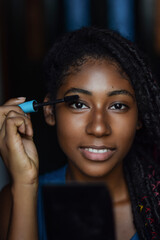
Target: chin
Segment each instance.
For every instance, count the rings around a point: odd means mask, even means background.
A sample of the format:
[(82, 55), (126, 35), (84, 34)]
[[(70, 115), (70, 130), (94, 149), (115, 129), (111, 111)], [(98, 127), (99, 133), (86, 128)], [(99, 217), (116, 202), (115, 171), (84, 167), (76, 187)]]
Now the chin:
[(95, 178), (95, 181), (99, 179), (97, 178), (101, 178), (101, 179), (106, 177), (110, 172), (112, 170), (108, 169), (104, 169), (104, 167), (100, 166), (102, 167), (93, 166), (95, 167), (90, 168), (92, 167), (90, 167), (84, 171), (83, 172), (85, 175), (91, 178)]

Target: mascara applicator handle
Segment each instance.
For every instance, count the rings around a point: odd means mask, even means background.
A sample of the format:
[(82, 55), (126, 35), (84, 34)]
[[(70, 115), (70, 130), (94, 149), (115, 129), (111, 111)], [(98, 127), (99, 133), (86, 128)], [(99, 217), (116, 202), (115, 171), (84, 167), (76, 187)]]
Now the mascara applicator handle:
[(25, 113), (37, 112), (39, 110), (34, 108), (34, 104), (38, 102), (35, 100), (30, 100), (32, 101), (28, 101), (18, 105), (24, 112)]
[(67, 102), (69, 102), (77, 100), (80, 97), (77, 95), (70, 95), (72, 96), (67, 96), (61, 99), (57, 99), (53, 101), (45, 102), (41, 103), (37, 103), (37, 101), (35, 100), (28, 101), (18, 105), (24, 112), (25, 113), (37, 112), (40, 106), (41, 107), (49, 105), (54, 105), (58, 103)]

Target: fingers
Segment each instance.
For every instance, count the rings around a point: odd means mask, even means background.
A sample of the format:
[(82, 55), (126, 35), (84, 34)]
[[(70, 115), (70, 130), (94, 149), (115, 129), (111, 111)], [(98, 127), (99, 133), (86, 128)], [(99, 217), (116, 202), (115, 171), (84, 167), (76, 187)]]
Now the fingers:
[(24, 113), (20, 107), (18, 105), (23, 102), (24, 102), (26, 98), (25, 97), (22, 97), (18, 98), (14, 98), (7, 101), (4, 105), (0, 106), (0, 130), (1, 128), (3, 123), (8, 113), (13, 110), (14, 111), (19, 113), (24, 114)]
[(5, 106), (10, 105), (19, 105), (19, 104), (24, 102), (26, 99), (26, 97), (17, 97), (19, 98), (14, 98), (7, 100), (4, 104)]
[(38, 154), (35, 145), (33, 141), (33, 132), (31, 120), (24, 113), (22, 114), (14, 111), (10, 111), (6, 116), (0, 131), (0, 150), (2, 158), (7, 168), (11, 175), (14, 182), (30, 184), (36, 181), (38, 176)]
[(9, 111), (13, 110), (19, 112), (19, 113), (23, 113), (22, 109), (18, 106), (18, 105), (22, 103), (27, 99), (24, 97), (20, 97), (18, 98), (14, 98), (10, 99), (4, 103), (5, 104), (1, 106), (0, 109), (0, 115), (6, 115)]
[(7, 167), (8, 166), (8, 156), (10, 156), (9, 158), (19, 158), (19, 156), (23, 156), (20, 158), (25, 159), (25, 155), (24, 151), (25, 147), (23, 143), (24, 139), (28, 140), (27, 139), (32, 141), (33, 135), (33, 131), (31, 121), (28, 117), (19, 113), (12, 111), (10, 111), (7, 115), (5, 120), (0, 131), (0, 151), (2, 155), (2, 157)]
[(14, 135), (21, 134), (28, 136), (29, 137), (33, 137), (33, 133), (32, 124), (30, 120), (26, 114), (22, 114), (14, 111), (10, 111), (7, 115), (2, 128), (1, 131), (1, 136), (8, 136), (8, 138), (12, 140)]

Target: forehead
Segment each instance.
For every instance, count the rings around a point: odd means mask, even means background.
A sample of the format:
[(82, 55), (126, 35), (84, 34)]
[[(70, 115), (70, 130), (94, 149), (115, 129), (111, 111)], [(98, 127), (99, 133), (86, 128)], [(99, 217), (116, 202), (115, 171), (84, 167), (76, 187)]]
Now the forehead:
[(100, 92), (100, 93), (117, 89), (124, 89), (129, 90), (134, 95), (134, 91), (127, 75), (117, 64), (106, 60), (91, 60), (89, 61), (88, 61), (84, 64), (76, 71), (72, 69), (66, 78), (63, 84), (59, 90), (66, 90), (70, 88), (80, 88), (93, 92)]

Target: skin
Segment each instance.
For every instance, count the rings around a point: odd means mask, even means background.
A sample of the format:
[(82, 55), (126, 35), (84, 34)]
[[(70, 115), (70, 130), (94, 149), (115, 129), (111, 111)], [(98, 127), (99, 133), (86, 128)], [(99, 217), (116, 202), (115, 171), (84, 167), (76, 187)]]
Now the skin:
[[(44, 111), (46, 122), (51, 125), (56, 125), (57, 133), (60, 146), (66, 155), (68, 160), (68, 166), (66, 178), (67, 181), (91, 182), (97, 181), (105, 183), (109, 188), (114, 206), (117, 239), (129, 239), (134, 234), (135, 230), (132, 221), (133, 218), (131, 212), (129, 196), (122, 169), (123, 161), (131, 146), (136, 132), (139, 128), (138, 113), (137, 106), (134, 95), (134, 91), (126, 76), (120, 72), (118, 68), (113, 64), (100, 60), (102, 61), (88, 61), (81, 69), (78, 73), (71, 74), (66, 78), (64, 83), (58, 91), (57, 98), (62, 98), (69, 95), (77, 94), (81, 97), (79, 102), (69, 104), (65, 103), (57, 104), (54, 115), (51, 106), (45, 106)], [(17, 240), (24, 239), (38, 239), (37, 228), (36, 212), (38, 180), (38, 155), (33, 140), (33, 134), (32, 125), (29, 116), (24, 115), (19, 107), (13, 106), (14, 110), (8, 109), (2, 124), (0, 132), (0, 150), (4, 161), (12, 177), (12, 185), (1, 194), (0, 198), (2, 209), (2, 213), (0, 217), (0, 225), (3, 224), (3, 231), (1, 234), (0, 239)], [(90, 148), (107, 151), (103, 153), (89, 153)], [(123, 213), (119, 211), (123, 207)], [(9, 205), (9, 210), (5, 211)], [(127, 215), (127, 221), (124, 221)], [(49, 100), (46, 97), (45, 101)]]
[[(68, 165), (66, 181), (92, 182), (101, 182), (106, 183), (110, 191), (113, 202), (116, 225), (117, 239), (129, 239), (134, 235), (135, 231), (132, 220), (131, 206), (128, 192), (122, 169), (123, 160), (131, 147), (137, 130), (141, 127), (138, 117), (138, 113), (134, 90), (131, 85), (126, 76), (122, 75), (118, 68), (113, 64), (104, 61), (98, 62), (90, 62), (84, 65), (78, 73), (72, 74), (66, 78), (65, 82), (59, 90), (56, 98), (62, 98), (65, 96), (78, 94), (80, 98), (78, 102), (67, 104), (60, 104), (56, 106), (55, 113), (51, 115), (52, 109), (48, 107), (50, 119), (48, 122), (52, 125), (56, 124), (58, 138), (60, 146), (66, 155), (68, 160)], [(109, 149), (109, 153), (89, 153), (89, 148), (102, 150)]]
[[(80, 72), (74, 75), (70, 75), (58, 92), (57, 98), (62, 98), (65, 96), (78, 94), (80, 98), (78, 102), (69, 104), (59, 104), (56, 106), (55, 117), (52, 122), (52, 125), (56, 124), (58, 138), (60, 146), (67, 156), (69, 165), (68, 170), (68, 178), (83, 181), (95, 181), (100, 180), (106, 181), (116, 171), (122, 167), (122, 163), (132, 144), (136, 132), (139, 128), (137, 106), (134, 95), (134, 91), (128, 80), (123, 78), (116, 70), (114, 66), (103, 61), (96, 64), (92, 64), (83, 67)], [(102, 154), (93, 154), (91, 157), (86, 148), (106, 149), (110, 149), (109, 154), (103, 157)]]

